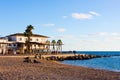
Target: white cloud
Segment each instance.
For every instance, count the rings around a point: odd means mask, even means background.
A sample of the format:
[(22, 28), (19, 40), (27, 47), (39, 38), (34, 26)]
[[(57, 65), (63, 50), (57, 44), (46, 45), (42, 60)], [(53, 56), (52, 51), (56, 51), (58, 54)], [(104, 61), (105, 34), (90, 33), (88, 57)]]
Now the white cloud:
[(96, 16), (100, 16), (100, 14), (96, 12), (92, 11), (89, 12), (89, 13)]
[(68, 17), (66, 16), (62, 16), (63, 19), (66, 19)]
[(92, 11), (88, 12), (90, 13), (72, 13), (72, 17), (75, 19), (91, 19), (95, 16), (100, 16), (100, 14), (96, 12)]
[(90, 14), (78, 13), (72, 13), (72, 17), (75, 19), (91, 19), (92, 17), (92, 15)]
[(99, 33), (95, 33), (87, 34), (87, 35), (89, 38), (94, 37), (96, 37), (93, 39), (98, 39), (99, 41), (103, 40), (101, 41), (109, 42), (113, 42), (120, 41), (120, 34), (115, 32), (111, 33), (105, 32), (97, 32)]
[(120, 41), (120, 36), (108, 36), (110, 37), (106, 37), (105, 40), (107, 42), (113, 42)]
[(51, 23), (50, 23), (48, 24), (44, 24), (41, 26), (48, 27), (52, 27), (56, 25)]
[(91, 36), (95, 35), (97, 37), (93, 38), (94, 37), (88, 37), (88, 35), (85, 35), (85, 38), (84, 36), (83, 38), (84, 35), (81, 36), (69, 35), (58, 36), (63, 40), (63, 41), (65, 45), (63, 47), (64, 50), (119, 50), (120, 46), (120, 34), (115, 32), (95, 32), (97, 33), (89, 34), (89, 36), (90, 36), (93, 35)]
[(98, 42), (100, 41), (95, 39), (87, 40), (83, 39), (85, 40), (81, 40), (81, 42), (87, 43), (91, 43)]
[(115, 32), (110, 34), (113, 36), (116, 36), (120, 34), (117, 33)]
[(101, 36), (106, 36), (107, 34), (107, 32), (98, 32), (100, 33), (96, 33)]
[(56, 31), (61, 32), (65, 32), (67, 30), (63, 28), (60, 28)]
[(76, 37), (72, 35), (65, 35), (63, 36), (57, 36), (54, 38), (63, 39), (74, 39)]
[(112, 39), (116, 40), (120, 40), (120, 36), (116, 36), (118, 37), (112, 37)]
[(91, 33), (87, 35), (91, 37), (92, 35), (92, 37), (101, 36), (105, 36), (109, 34), (106, 32), (100, 32), (96, 33)]

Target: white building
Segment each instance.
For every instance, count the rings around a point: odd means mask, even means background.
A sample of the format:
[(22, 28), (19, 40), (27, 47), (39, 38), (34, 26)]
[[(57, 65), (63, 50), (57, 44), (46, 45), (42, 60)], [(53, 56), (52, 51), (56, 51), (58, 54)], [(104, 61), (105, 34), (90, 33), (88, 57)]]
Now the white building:
[[(25, 37), (23, 33), (15, 33), (17, 34), (13, 34), (6, 36), (8, 38), (4, 39), (0, 39), (0, 53), (4, 53), (5, 54), (7, 50), (8, 55), (9, 54), (13, 53), (11, 54), (21, 53), (26, 53), (26, 48), (25, 44), (27, 39), (27, 37)], [(46, 41), (47, 41), (49, 37), (41, 35), (35, 34), (34, 33), (31, 37), (31, 41), (32, 47), (31, 48), (33, 53), (40, 52), (40, 50), (45, 50), (46, 48)]]
[(11, 43), (7, 41), (9, 40), (5, 37), (1, 37), (0, 40), (0, 52), (1, 54), (5, 54), (7, 51), (8, 44)]

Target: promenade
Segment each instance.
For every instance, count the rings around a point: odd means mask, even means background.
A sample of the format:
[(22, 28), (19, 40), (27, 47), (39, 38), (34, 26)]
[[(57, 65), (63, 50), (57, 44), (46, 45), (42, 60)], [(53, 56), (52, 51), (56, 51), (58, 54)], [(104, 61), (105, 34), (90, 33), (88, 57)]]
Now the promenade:
[(40, 55), (42, 56), (38, 55), (1, 55), (0, 57), (4, 57), (13, 58), (13, 57), (18, 58), (24, 58), (26, 57), (35, 58), (33, 57), (42, 59), (47, 60), (52, 60), (57, 61), (70, 60), (82, 60), (96, 58), (100, 58), (101, 56), (92, 55), (84, 54), (73, 54), (68, 53), (64, 54), (54, 54)]
[[(52, 54), (42, 55), (41, 57), (45, 58), (53, 56), (56, 57), (63, 57), (74, 56), (76, 55), (72, 54), (66, 53), (68, 54)], [(17, 59), (17, 57), (21, 58), (28, 57), (35, 57), (35, 55), (0, 55), (0, 57), (16, 57)], [(78, 54), (81, 55), (86, 55), (84, 54)], [(78, 55), (77, 53), (76, 56)]]

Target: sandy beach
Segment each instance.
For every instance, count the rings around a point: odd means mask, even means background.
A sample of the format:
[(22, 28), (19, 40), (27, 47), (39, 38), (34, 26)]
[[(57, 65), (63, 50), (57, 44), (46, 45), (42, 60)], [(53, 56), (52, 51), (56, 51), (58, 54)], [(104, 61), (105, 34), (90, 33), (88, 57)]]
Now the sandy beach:
[(62, 64), (58, 62), (53, 61), (39, 60), (37, 60), (41, 63), (27, 63), (23, 62), (24, 58), (18, 57), (0, 57), (0, 80), (120, 80), (120, 73), (116, 72), (101, 70), (92, 69), (88, 68), (81, 67), (68, 65)]

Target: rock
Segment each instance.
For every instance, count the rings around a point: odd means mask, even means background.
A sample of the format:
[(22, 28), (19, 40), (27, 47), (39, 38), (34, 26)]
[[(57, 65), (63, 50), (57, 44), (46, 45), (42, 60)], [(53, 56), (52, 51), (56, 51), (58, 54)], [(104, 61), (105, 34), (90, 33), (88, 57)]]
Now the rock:
[(32, 62), (30, 58), (28, 57), (24, 58), (24, 61), (23, 62), (31, 63)]
[(40, 62), (34, 59), (33, 62), (34, 63), (40, 63)]

